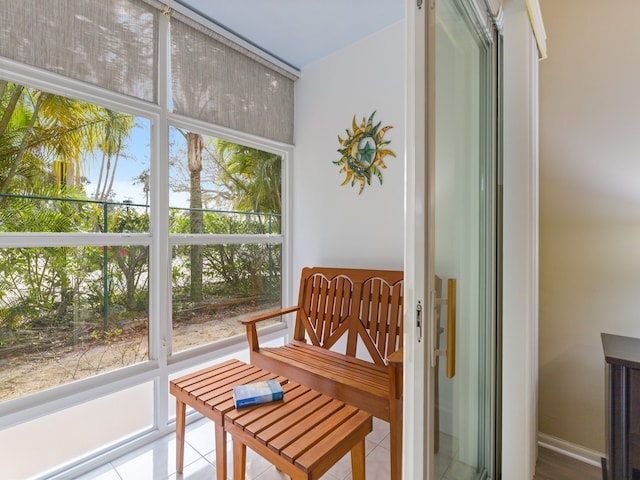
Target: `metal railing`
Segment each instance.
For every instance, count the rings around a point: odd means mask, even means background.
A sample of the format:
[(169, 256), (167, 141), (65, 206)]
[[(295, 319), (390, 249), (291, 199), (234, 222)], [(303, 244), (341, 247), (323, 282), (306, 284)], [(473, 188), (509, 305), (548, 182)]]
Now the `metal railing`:
[[(149, 216), (150, 204), (135, 203), (129, 200), (119, 201), (86, 199), (67, 197), (55, 197), (39, 195), (0, 194), (0, 203), (2, 199), (31, 200), (50, 202), (65, 202), (75, 204), (86, 204), (99, 206), (102, 210), (101, 224), (96, 224), (93, 228), (99, 228), (102, 233), (121, 233), (110, 228), (110, 213), (118, 209), (128, 211), (133, 208), (139, 208), (148, 210), (141, 215)], [(281, 218), (281, 214), (258, 212), (246, 212), (235, 210), (212, 209), (202, 208), (198, 209), (178, 207), (169, 207), (169, 211), (180, 212), (198, 212), (222, 215), (226, 216), (231, 215), (237, 218), (244, 216), (249, 221), (252, 217), (260, 219), (258, 223), (263, 224), (262, 219), (266, 220), (266, 234), (273, 234), (274, 225)], [(102, 286), (103, 300), (102, 313), (106, 330), (109, 313), (109, 300), (108, 249), (105, 245), (103, 249), (102, 272), (103, 279)], [(274, 267), (274, 262), (271, 244), (267, 245), (269, 256), (269, 274), (271, 277)], [(8, 231), (3, 226), (0, 221), (0, 230)], [(221, 232), (203, 232), (214, 234)]]

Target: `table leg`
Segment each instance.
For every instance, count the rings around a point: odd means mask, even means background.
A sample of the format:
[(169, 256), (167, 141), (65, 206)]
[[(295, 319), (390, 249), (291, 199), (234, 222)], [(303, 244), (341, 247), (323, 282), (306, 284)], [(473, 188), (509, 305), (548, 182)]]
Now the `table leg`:
[(216, 464), (217, 480), (227, 480), (227, 458), (226, 437), (226, 433), (222, 425), (215, 424), (215, 437), (216, 459)]
[(184, 464), (184, 453), (185, 431), (186, 404), (176, 399), (176, 469), (177, 473), (182, 473)]
[(365, 443), (364, 438), (354, 446), (351, 450), (352, 478), (354, 480), (365, 480)]
[(241, 442), (233, 439), (233, 458), (234, 480), (245, 480), (246, 458), (246, 446)]

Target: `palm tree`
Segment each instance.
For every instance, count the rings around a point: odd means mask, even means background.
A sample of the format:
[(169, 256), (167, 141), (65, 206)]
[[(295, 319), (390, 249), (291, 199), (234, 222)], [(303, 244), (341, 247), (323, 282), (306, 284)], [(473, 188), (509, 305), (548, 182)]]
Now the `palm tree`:
[[(281, 159), (278, 155), (218, 139), (204, 138), (201, 134), (177, 129), (184, 138), (186, 145), (186, 160), (175, 159), (188, 175), (188, 187), (186, 182), (179, 184), (180, 190), (189, 191), (189, 217), (190, 233), (198, 234), (204, 232), (204, 200), (203, 175), (207, 175), (210, 181), (219, 188), (209, 194), (223, 201), (228, 208), (249, 213), (276, 214), (281, 213)], [(202, 300), (203, 270), (203, 250), (201, 245), (190, 245), (190, 301), (198, 302)], [(256, 269), (254, 277), (258, 278), (258, 271), (262, 268), (261, 255), (254, 255), (255, 259), (249, 267)], [(266, 215), (258, 215), (258, 221), (263, 222)], [(203, 170), (203, 161), (212, 162)]]
[[(217, 142), (217, 157), (222, 160), (222, 177), (230, 194), (229, 196), (234, 209), (241, 211), (274, 214), (281, 214), (281, 157), (275, 154), (220, 139)], [(269, 276), (272, 275), (273, 263), (271, 246), (267, 245), (266, 249), (256, 245), (249, 247), (251, 261), (245, 266), (251, 279), (253, 294), (263, 294), (263, 274), (264, 262), (269, 258)], [(258, 214), (258, 221), (263, 222), (264, 216)]]
[[(193, 234), (201, 234), (204, 230), (203, 199), (202, 181), (203, 159), (203, 152), (205, 148), (205, 142), (203, 136), (198, 133), (177, 129), (185, 139), (187, 147), (186, 157), (186, 165), (189, 175), (189, 183), (188, 187), (181, 185), (181, 188), (188, 188), (189, 193), (189, 232)], [(202, 298), (203, 276), (202, 245), (190, 245), (190, 299), (194, 302), (200, 302)]]
[[(202, 157), (202, 152), (204, 148), (204, 141), (201, 134), (188, 132), (184, 135), (187, 141), (187, 155), (188, 167), (190, 174), (190, 232), (197, 234), (203, 232), (202, 190), (201, 185)], [(192, 245), (190, 254), (191, 274), (191, 300), (199, 303), (202, 299), (203, 268), (202, 261), (202, 245)]]
[[(32, 106), (31, 116), (26, 117), (25, 112), (25, 99), (23, 95), (24, 86), (5, 85), (2, 92), (7, 91), (8, 100), (0, 122), (0, 137), (4, 140), (0, 144), (2, 148), (3, 166), (3, 178), (0, 184), (0, 193), (7, 193), (10, 184), (17, 172), (22, 159), (25, 155), (29, 153), (27, 148), (35, 127), (38, 113), (45, 99), (43, 95), (38, 95), (36, 102)], [(17, 109), (18, 115), (13, 116)]]
[(224, 161), (223, 177), (227, 187), (231, 193), (230, 198), (235, 209), (249, 212), (272, 213), (280, 214), (281, 210), (281, 157), (275, 154), (219, 139), (217, 143), (218, 156)]
[(104, 201), (108, 199), (112, 190), (118, 163), (122, 155), (123, 148), (134, 123), (132, 116), (119, 113), (108, 109), (104, 109), (104, 127), (101, 132), (100, 144), (101, 162), (99, 176), (94, 196), (95, 200)]
[[(111, 179), (108, 185), (105, 176), (104, 185), (98, 194), (102, 197), (107, 196), (112, 185), (115, 168), (125, 141), (133, 125), (133, 117), (87, 103), (8, 82), (3, 80), (0, 84), (0, 163), (0, 195), (11, 192), (28, 194), (28, 188), (32, 181), (27, 177), (18, 178), (25, 172), (33, 173), (33, 169), (23, 167), (38, 165), (42, 170), (39, 175), (46, 174), (46, 168), (55, 173), (59, 186), (78, 185), (89, 154), (95, 150), (102, 151), (102, 172), (108, 163), (107, 172), (111, 169)], [(115, 162), (111, 167), (111, 158)]]
[[(117, 162), (133, 124), (133, 116), (120, 114), (98, 106), (6, 81), (0, 81), (0, 194), (14, 194), (20, 196), (9, 201), (4, 196), (0, 201), (5, 203), (0, 210), (0, 223), (3, 231), (67, 232), (87, 229), (87, 216), (81, 204), (70, 202), (52, 202), (50, 198), (87, 198), (81, 183), (83, 170), (95, 151), (102, 152), (104, 183), (99, 193), (105, 199), (112, 186)], [(57, 317), (62, 318), (73, 293), (67, 271), (66, 248), (44, 249), (38, 267), (46, 270), (32, 281), (46, 282), (48, 277), (56, 281), (48, 286), (34, 285), (33, 292), (46, 291), (53, 297), (65, 299), (58, 310)], [(29, 256), (30, 249), (18, 250), (17, 255)], [(29, 280), (24, 276), (23, 284), (27, 285)]]

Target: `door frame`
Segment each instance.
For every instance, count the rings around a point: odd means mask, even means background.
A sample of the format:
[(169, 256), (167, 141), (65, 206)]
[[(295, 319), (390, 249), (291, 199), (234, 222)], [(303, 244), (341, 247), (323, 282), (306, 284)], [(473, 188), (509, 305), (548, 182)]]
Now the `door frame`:
[[(432, 451), (434, 439), (432, 426), (434, 421), (433, 409), (427, 407), (434, 404), (433, 390), (434, 380), (427, 346), (428, 312), (432, 303), (426, 294), (429, 290), (426, 277), (427, 263), (426, 252), (431, 251), (427, 229), (427, 205), (434, 203), (427, 198), (424, 186), (427, 176), (427, 145), (434, 145), (434, 141), (427, 141), (426, 132), (436, 130), (426, 128), (435, 113), (435, 99), (422, 86), (433, 83), (434, 70), (428, 71), (428, 56), (435, 53), (426, 51), (425, 45), (434, 45), (433, 41), (427, 42), (427, 34), (433, 35), (435, 29), (426, 25), (434, 16), (427, 13), (433, 6), (432, 0), (406, 0), (406, 33), (407, 37), (406, 96), (405, 223), (405, 278), (404, 359), (403, 478), (425, 479), (432, 468), (431, 459), (424, 451)], [(427, 118), (430, 110), (431, 118)]]

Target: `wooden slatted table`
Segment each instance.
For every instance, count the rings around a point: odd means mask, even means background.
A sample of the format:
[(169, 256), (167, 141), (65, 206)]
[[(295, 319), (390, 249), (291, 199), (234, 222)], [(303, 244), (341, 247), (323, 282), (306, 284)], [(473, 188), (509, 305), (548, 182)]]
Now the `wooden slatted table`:
[(226, 480), (226, 467), (227, 463), (226, 446), (226, 434), (224, 428), (224, 415), (234, 409), (233, 392), (233, 386), (271, 379), (278, 379), (282, 385), (288, 381), (284, 378), (240, 361), (233, 359), (189, 374), (170, 381), (170, 393), (176, 397), (176, 465), (177, 473), (182, 473), (184, 464), (185, 419), (186, 413), (186, 405), (190, 406), (214, 422), (215, 428), (216, 469), (218, 480)]
[(232, 436), (234, 480), (244, 480), (247, 446), (274, 464), (276, 468), (294, 479), (317, 479), (347, 453), (351, 451), (352, 479), (365, 480), (365, 436), (372, 431), (372, 415), (350, 405), (293, 382), (282, 385), (285, 392), (283, 401), (245, 408), (229, 410), (225, 415), (224, 430)]

